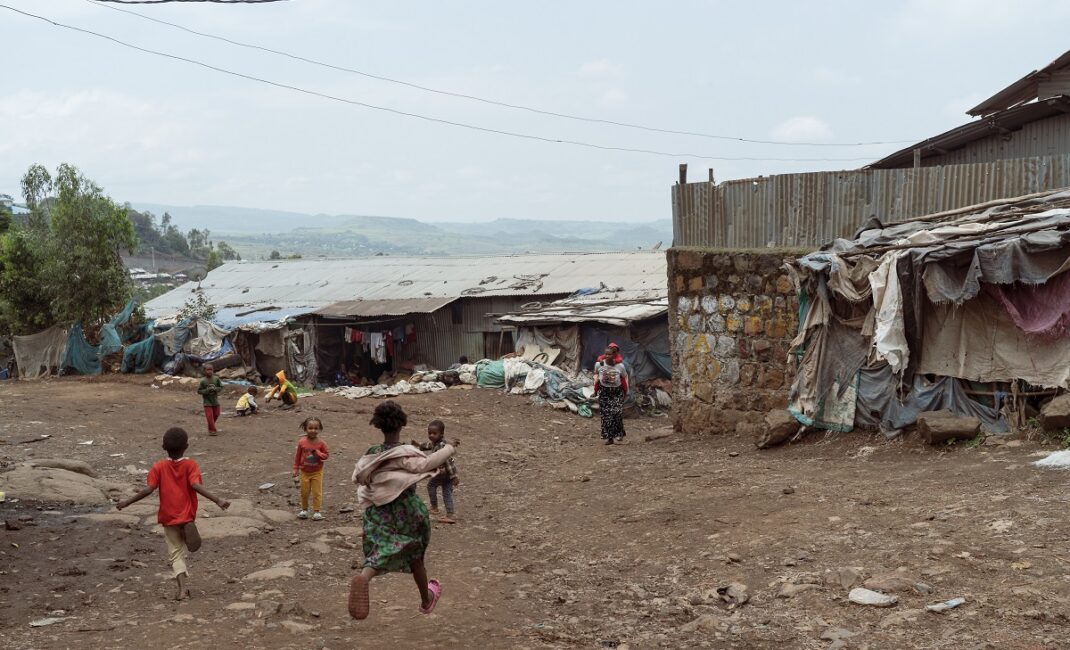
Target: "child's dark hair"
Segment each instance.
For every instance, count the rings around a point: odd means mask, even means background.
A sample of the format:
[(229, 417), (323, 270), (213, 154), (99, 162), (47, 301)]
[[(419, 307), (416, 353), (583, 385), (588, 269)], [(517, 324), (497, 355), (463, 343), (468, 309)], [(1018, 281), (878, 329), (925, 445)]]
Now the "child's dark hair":
[(321, 432), (324, 429), (323, 424), (319, 417), (311, 416), (305, 419), (301, 424), (300, 427), (303, 431), (307, 431), (309, 423), (314, 422), (319, 423)]
[(259, 390), (257, 386), (250, 386), (247, 392), (250, 394), (254, 395), (258, 394)]
[(437, 430), (440, 434), (444, 434), (445, 430), (445, 426), (443, 421), (437, 419), (432, 421), (428, 424), (428, 428)]
[(163, 442), (162, 447), (170, 455), (182, 454), (188, 447), (188, 435), (186, 431), (179, 427), (172, 427), (166, 431), (163, 437)]
[(467, 356), (462, 355), (459, 359), (459, 363), (465, 365), (469, 364), (469, 360)]
[(401, 407), (397, 403), (392, 400), (387, 400), (376, 406), (370, 424), (377, 428), (384, 433), (395, 433), (400, 431), (403, 427), (407, 425), (407, 416)]

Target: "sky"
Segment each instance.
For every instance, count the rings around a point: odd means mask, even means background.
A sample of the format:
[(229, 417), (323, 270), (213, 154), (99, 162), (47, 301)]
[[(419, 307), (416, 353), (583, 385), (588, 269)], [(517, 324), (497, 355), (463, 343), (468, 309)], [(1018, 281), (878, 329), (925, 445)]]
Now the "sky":
[(30, 164), (73, 163), (120, 202), (254, 207), (307, 213), (383, 215), (434, 221), (485, 221), (497, 218), (585, 219), (615, 223), (670, 218), (670, 189), (685, 162), (691, 179), (706, 179), (710, 167), (718, 181), (781, 173), (856, 168), (907, 145), (969, 121), (963, 111), (1062, 53), (1070, 3), (1058, 0), (906, 0), (899, 2), (656, 2), (609, 1), (513, 3), (484, 1), (359, 3), (348, 0), (298, 0), (256, 5), (191, 4), (135, 5), (121, 8), (201, 31), (419, 85), (562, 113), (675, 130), (790, 143), (900, 142), (865, 146), (805, 146), (757, 144), (647, 131), (571, 120), (444, 96), (211, 40), (82, 0), (0, 0), (1, 4), (149, 48), (310, 91), (426, 116), (545, 138), (670, 153), (666, 156), (588, 148), (480, 132), (329, 100), (140, 52), (0, 9), (0, 193), (18, 194), (18, 181)]

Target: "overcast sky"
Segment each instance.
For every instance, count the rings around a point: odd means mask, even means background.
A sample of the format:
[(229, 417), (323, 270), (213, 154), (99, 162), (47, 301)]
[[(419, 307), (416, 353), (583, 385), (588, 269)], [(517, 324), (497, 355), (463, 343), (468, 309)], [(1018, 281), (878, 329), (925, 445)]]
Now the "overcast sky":
[[(499, 217), (633, 221), (670, 217), (669, 190), (680, 162), (688, 162), (694, 179), (713, 167), (718, 180), (779, 173), (857, 167), (905, 145), (826, 147), (745, 144), (571, 121), (436, 95), (209, 40), (81, 0), (0, 0), (4, 4), (146, 47), (338, 97), (492, 128), (604, 145), (731, 158), (861, 158), (856, 161), (713, 161), (589, 149), (470, 131), (308, 96), (142, 53), (0, 9), (0, 190), (17, 194), (18, 179), (30, 163), (74, 162), (119, 201), (243, 206), (308, 212), (387, 215), (427, 220), (487, 220)], [(917, 140), (966, 122), (965, 109), (1065, 51), (1070, 2), (1055, 0), (918, 0), (899, 2), (573, 2), (354, 2), (347, 0), (293, 0), (263, 5), (180, 4), (131, 6), (126, 9), (195, 29), (426, 86), (554, 111), (665, 128), (757, 139), (830, 143)]]

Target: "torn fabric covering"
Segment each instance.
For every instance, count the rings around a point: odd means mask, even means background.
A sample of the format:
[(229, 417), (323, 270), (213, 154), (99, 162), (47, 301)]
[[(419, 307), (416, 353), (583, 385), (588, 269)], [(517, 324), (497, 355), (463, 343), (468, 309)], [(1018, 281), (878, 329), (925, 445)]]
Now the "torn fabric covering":
[[(516, 343), (516, 349), (523, 349), (523, 355), (525, 359), (559, 367), (567, 372), (574, 372), (578, 370), (580, 355), (580, 338), (578, 326), (573, 325), (558, 327), (525, 327), (520, 329)], [(546, 354), (546, 359), (539, 358), (539, 354)]]
[(1065, 335), (1070, 327), (1070, 272), (1063, 272), (1040, 285), (1018, 284), (1004, 286), (987, 284), (983, 285), (983, 289), (1003, 305), (1014, 324), (1022, 331), (1028, 334), (1050, 337), (1057, 337)]
[(900, 373), (909, 363), (909, 349), (906, 338), (902, 291), (897, 267), (899, 259), (904, 253), (897, 251), (885, 254), (881, 259), (879, 266), (869, 276), (876, 316), (873, 346), (879, 359), (886, 360), (896, 374)]
[(853, 303), (871, 300), (872, 292), (872, 285), (870, 281), (870, 274), (878, 269), (879, 261), (873, 258), (862, 256), (851, 258), (842, 258), (836, 255), (832, 255), (828, 281), (828, 289)]
[(1019, 329), (999, 301), (985, 291), (977, 297), (958, 307), (948, 304), (931, 306), (924, 316), (924, 328), (918, 372), (982, 382), (1009, 382), (1020, 378), (1033, 385), (1051, 388), (1070, 386), (1070, 339), (1031, 336)]
[(280, 329), (275, 329), (260, 333), (256, 349), (265, 355), (275, 357), (283, 357), (285, 353), (285, 349), (283, 337), (285, 333)]
[(196, 337), (189, 340), (185, 348), (186, 352), (193, 358), (206, 358), (212, 355), (222, 347), (230, 332), (207, 320), (199, 319), (196, 323)]
[(916, 423), (919, 413), (927, 411), (949, 410), (960, 415), (979, 417), (985, 431), (991, 433), (1003, 433), (1009, 430), (1008, 422), (997, 409), (982, 404), (970, 398), (966, 393), (961, 381), (953, 377), (941, 377), (932, 383), (919, 374), (915, 375), (912, 389), (902, 400), (896, 392), (896, 382), (890, 366), (883, 363), (878, 366), (864, 368), (860, 371), (857, 395), (857, 406), (855, 414), (855, 425), (861, 427), (878, 428), (885, 432), (904, 428)]
[[(805, 335), (805, 350), (796, 378), (791, 388), (789, 410), (802, 424), (837, 431), (849, 431), (853, 428), (855, 392), (858, 371), (866, 361), (869, 349), (869, 341), (860, 331), (845, 324), (833, 314), (826, 322), (811, 327)], [(815, 307), (823, 302), (819, 299), (807, 315), (808, 323), (812, 314), (824, 311)]]
[(193, 335), (193, 327), (189, 321), (184, 320), (169, 329), (155, 334), (155, 338), (159, 341), (163, 348), (163, 354), (169, 358), (183, 351), (187, 342)]
[(580, 328), (582, 344), (581, 368), (592, 368), (597, 357), (602, 354), (609, 343), (614, 342), (618, 344), (629, 374), (629, 381), (637, 385), (652, 378), (672, 378), (667, 322), (662, 323), (659, 319), (646, 326), (633, 325), (630, 333), (622, 328), (611, 328), (590, 324), (582, 324)]
[(34, 379), (49, 375), (54, 370), (59, 370), (63, 359), (68, 338), (68, 329), (57, 325), (36, 334), (11, 337), (20, 379)]
[(85, 375), (100, 375), (102, 370), (100, 347), (90, 344), (86, 338), (81, 324), (75, 324), (70, 330), (64, 355), (60, 368), (61, 372), (73, 371), (78, 374)]
[(99, 350), (101, 358), (122, 350), (123, 344), (129, 340), (136, 331), (131, 331), (131, 327), (123, 327), (130, 323), (132, 315), (138, 304), (135, 300), (130, 299), (119, 313), (101, 327)]
[(318, 368), (315, 353), (316, 344), (314, 335), (310, 330), (302, 328), (289, 331), (285, 335), (289, 371), (287, 375), (292, 380), (307, 387), (314, 387), (318, 377)]

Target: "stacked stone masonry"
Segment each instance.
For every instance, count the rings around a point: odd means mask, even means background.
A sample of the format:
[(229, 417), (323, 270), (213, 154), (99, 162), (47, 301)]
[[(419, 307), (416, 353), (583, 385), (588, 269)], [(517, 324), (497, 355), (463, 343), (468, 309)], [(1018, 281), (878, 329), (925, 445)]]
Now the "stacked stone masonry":
[(790, 344), (798, 332), (798, 296), (786, 266), (799, 252), (738, 250), (672, 249), (668, 252), (671, 339), (674, 383), (674, 427), (688, 433), (730, 433), (740, 421), (757, 422), (770, 410), (786, 407), (793, 371), (788, 362)]

